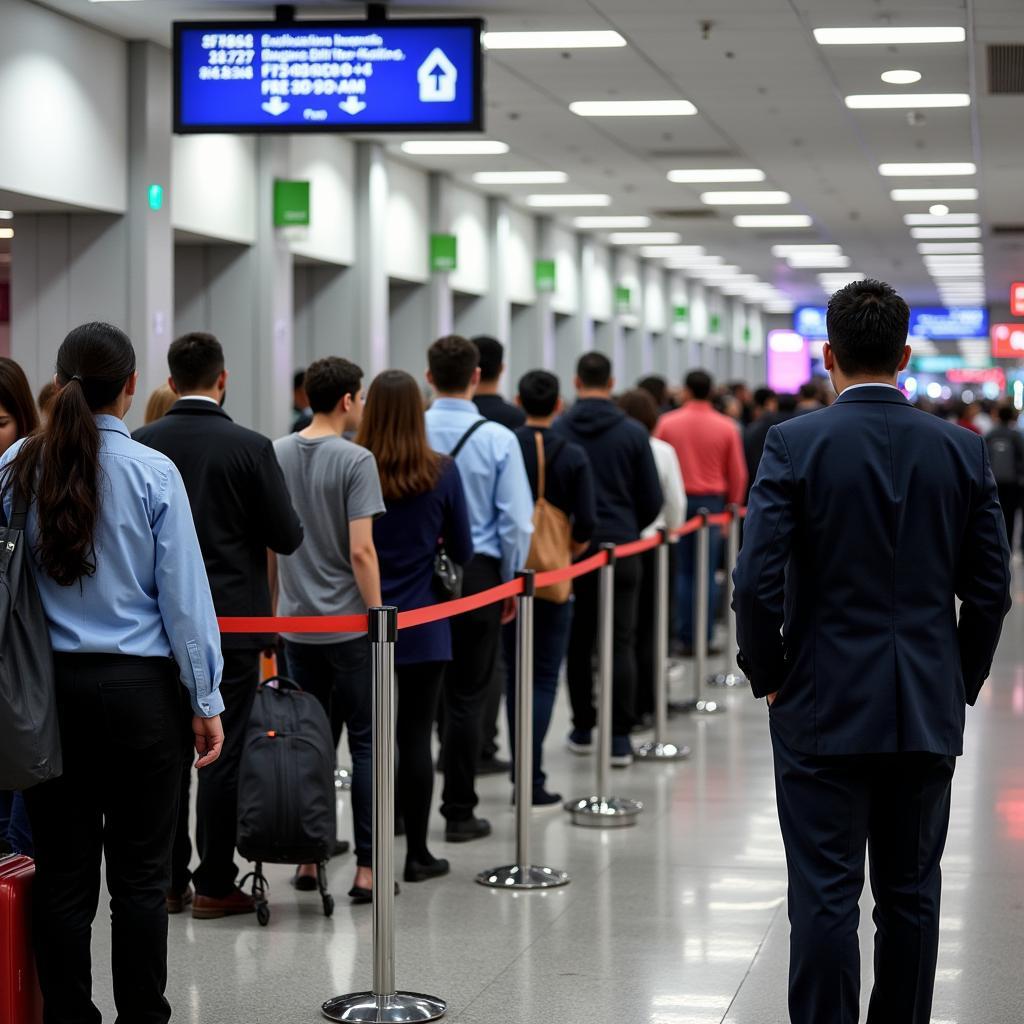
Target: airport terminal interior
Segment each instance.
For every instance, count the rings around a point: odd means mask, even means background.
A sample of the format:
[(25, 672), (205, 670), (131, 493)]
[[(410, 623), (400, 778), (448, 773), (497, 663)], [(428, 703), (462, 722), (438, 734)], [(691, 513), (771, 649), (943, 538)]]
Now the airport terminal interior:
[[(828, 297), (853, 280), (888, 281), (909, 304), (911, 360), (900, 382), (909, 401), (985, 434), (1002, 408), (1024, 410), (1024, 0), (397, 0), (387, 3), (315, 0), (292, 7), (254, 0), (0, 0), (0, 353), (22, 365), (34, 395), (52, 378), (58, 346), (73, 326), (98, 319), (121, 327), (133, 341), (140, 378), (128, 428), (141, 427), (146, 396), (167, 381), (167, 346), (185, 332), (211, 332), (222, 342), (228, 375), (225, 409), (236, 422), (276, 440), (293, 430), (295, 372), (330, 355), (354, 360), (368, 384), (385, 369), (406, 369), (424, 389), (428, 345), (444, 335), (496, 337), (506, 348), (499, 391), (510, 400), (527, 370), (554, 371), (569, 404), (578, 358), (593, 350), (611, 359), (617, 392), (661, 376), (675, 395), (689, 371), (705, 368), (720, 388), (733, 383), (794, 395), (811, 382), (813, 402), (830, 387), (823, 357)], [(295, 890), (292, 865), (268, 864), (270, 920), (169, 918), (167, 999), (182, 1024), (295, 1024), (319, 1019), (326, 999), (371, 988), (392, 923), (397, 988), (444, 999), (452, 1024), (785, 1024), (789, 944), (786, 861), (776, 806), (767, 710), (741, 678), (716, 687), (710, 677), (736, 674), (734, 625), (717, 605), (711, 654), (668, 647), (665, 674), (672, 710), (660, 739), (690, 749), (686, 759), (641, 761), (604, 773), (611, 795), (643, 803), (625, 827), (585, 827), (559, 803), (528, 814), (532, 863), (569, 873), (569, 885), (535, 890), (478, 885), (481, 871), (515, 861), (518, 821), (507, 774), (480, 777), (478, 812), (494, 830), (479, 842), (447, 843), (436, 781), (429, 842), (452, 873), (422, 885), (401, 881), (404, 838), (395, 839), (399, 885), (391, 921), (344, 896), (356, 866), (352, 852), (331, 859), (327, 873), (337, 908), (326, 918), (318, 894)], [(1016, 1024), (1024, 1019), (1020, 953), (1024, 940), (1024, 600), (1016, 581), (993, 671), (968, 719), (953, 783), (931, 1024)], [(597, 751), (571, 753), (569, 696), (563, 677), (544, 751), (549, 788), (567, 799), (594, 795)], [(111, 985), (111, 940), (104, 894), (93, 932), (94, 999), (105, 1020), (117, 1020)], [(867, 886), (861, 904), (862, 1020), (872, 986), (872, 896)], [(338, 779), (338, 839), (353, 841), (351, 794)], [(649, 716), (631, 738), (636, 747), (655, 739)], [(501, 714), (500, 757), (516, 755)], [(639, 622), (657, 653), (656, 622)]]

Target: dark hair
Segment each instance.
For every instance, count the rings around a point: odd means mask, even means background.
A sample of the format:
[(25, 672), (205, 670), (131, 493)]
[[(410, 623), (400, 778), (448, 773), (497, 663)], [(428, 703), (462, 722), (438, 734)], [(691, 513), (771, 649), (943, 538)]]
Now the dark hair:
[(475, 343), (464, 337), (457, 335), (449, 335), (436, 340), (428, 350), (428, 366), (436, 389), (443, 393), (464, 392), (470, 385), (475, 371), (480, 364), (480, 353)]
[(700, 369), (689, 372), (685, 378), (684, 384), (695, 400), (702, 401), (707, 400), (711, 393), (713, 385), (712, 377), (705, 371)]
[(999, 407), (997, 415), (1001, 423), (1008, 425), (1018, 419), (1018, 414), (1016, 409), (1012, 405), (1004, 404)]
[(649, 393), (659, 408), (663, 407), (667, 401), (667, 381), (661, 376), (653, 375), (642, 378), (638, 383), (637, 387)]
[(819, 400), (821, 396), (820, 390), (817, 384), (813, 381), (809, 381), (800, 386), (798, 394), (801, 400)]
[(827, 308), (827, 329), (829, 341), (841, 370), (846, 374), (876, 374), (888, 376), (896, 373), (907, 342), (910, 312), (906, 303), (889, 284), (869, 279), (852, 282), (832, 295)]
[(496, 382), (500, 377), (504, 359), (504, 346), (495, 338), (485, 335), (481, 335), (472, 337), (471, 342), (477, 347), (479, 355), (479, 365), (481, 372), (481, 380), (485, 382)]
[(56, 375), (59, 390), (44, 430), (28, 437), (10, 464), (2, 482), (4, 490), (14, 485), (23, 495), (34, 495), (38, 522), (37, 558), (43, 570), (60, 585), (68, 586), (96, 572), (94, 538), (100, 509), (99, 476), (100, 434), (94, 419), (95, 412), (113, 404), (136, 369), (135, 351), (123, 331), (106, 323), (89, 323), (71, 330), (57, 354)]
[(412, 376), (402, 370), (387, 370), (378, 375), (368, 389), (366, 410), (355, 442), (369, 450), (375, 455), (384, 500), (393, 500), (425, 493), (436, 486), (444, 458), (431, 449), (427, 440), (422, 397), (418, 384)]
[(797, 399), (795, 395), (791, 393), (782, 393), (777, 396), (778, 400), (779, 412), (785, 415), (791, 414), (796, 411), (797, 403)]
[(518, 393), (521, 405), (528, 416), (539, 417), (551, 416), (557, 406), (560, 390), (559, 378), (554, 374), (544, 370), (532, 370), (523, 375), (518, 384)]
[(48, 415), (58, 392), (57, 387), (51, 379), (45, 383), (40, 389), (36, 399), (38, 408), (41, 413)]
[(170, 345), (167, 356), (170, 375), (179, 394), (200, 390), (208, 390), (214, 386), (225, 367), (224, 353), (221, 344), (212, 334), (201, 332), (191, 332), (178, 338)]
[(617, 398), (617, 404), (631, 418), (639, 422), (647, 429), (648, 433), (653, 433), (659, 417), (659, 410), (655, 401), (648, 391), (638, 388), (626, 392)]
[(293, 374), (293, 391), (304, 387), (306, 371), (303, 367), (295, 370)]
[(0, 357), (0, 405), (15, 422), (17, 433), (17, 439), (24, 437), (36, 430), (39, 425), (39, 418), (28, 381), (22, 368), (18, 363), (8, 357)]
[(755, 407), (763, 408), (769, 402), (777, 398), (777, 396), (773, 389), (766, 387), (762, 387), (755, 390), (753, 399)]
[(331, 413), (346, 394), (356, 397), (362, 385), (363, 370), (346, 358), (331, 356), (313, 362), (305, 372), (305, 387), (311, 410), (315, 413)]
[(609, 359), (601, 353), (594, 351), (583, 354), (578, 360), (576, 374), (581, 385), (585, 388), (605, 388), (610, 385), (612, 378), (612, 365)]

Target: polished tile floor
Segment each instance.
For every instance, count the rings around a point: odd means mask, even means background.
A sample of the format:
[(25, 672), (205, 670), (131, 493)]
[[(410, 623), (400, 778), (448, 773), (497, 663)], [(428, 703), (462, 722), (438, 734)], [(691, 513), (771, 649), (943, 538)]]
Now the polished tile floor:
[[(445, 846), (437, 818), (434, 854), (450, 857), (454, 870), (449, 879), (404, 887), (396, 902), (398, 986), (444, 997), (454, 1024), (533, 1024), (783, 1024), (786, 1020), (787, 927), (784, 858), (776, 817), (765, 709), (745, 692), (725, 693), (726, 713), (709, 719), (674, 719), (671, 735), (693, 746), (692, 759), (672, 766), (639, 765), (612, 775), (617, 795), (644, 800), (645, 810), (634, 828), (601, 832), (573, 827), (562, 810), (534, 812), (534, 861), (571, 872), (571, 886), (543, 893), (518, 894), (484, 889), (473, 882), (478, 871), (513, 859), (513, 818), (505, 779), (483, 779), (481, 812), (495, 825), (492, 838), (465, 846)], [(1024, 990), (1020, 969), (1024, 922), (1024, 608), (1020, 603), (1010, 617), (994, 675), (969, 719), (965, 756), (958, 765), (945, 870), (943, 926), (932, 1024), (1013, 1024), (1024, 1019)], [(270, 868), (273, 916), (269, 928), (258, 928), (253, 918), (199, 923), (184, 915), (171, 920), (169, 993), (177, 1020), (191, 1024), (294, 1024), (319, 1020), (320, 1002), (333, 995), (368, 988), (371, 980), (371, 909), (349, 906), (344, 895), (351, 883), (352, 859), (332, 861), (331, 882), (339, 904), (333, 920), (322, 918), (319, 899), (292, 891), (286, 868)], [(567, 797), (591, 794), (592, 761), (563, 751), (567, 709), (561, 704), (547, 754), (551, 783)], [(109, 942), (105, 921), (96, 931), (96, 997), (108, 1020), (114, 1017), (109, 991)], [(862, 918), (865, 988), (870, 984), (870, 897), (865, 897)]]

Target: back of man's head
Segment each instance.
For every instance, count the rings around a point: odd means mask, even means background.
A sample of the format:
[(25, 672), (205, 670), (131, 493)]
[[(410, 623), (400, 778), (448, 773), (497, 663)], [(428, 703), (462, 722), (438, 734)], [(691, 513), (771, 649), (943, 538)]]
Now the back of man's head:
[(504, 346), (495, 338), (485, 335), (477, 335), (470, 340), (478, 349), (482, 383), (493, 383), (498, 381), (501, 375), (504, 359)]
[(441, 393), (453, 394), (465, 392), (471, 385), (475, 372), (480, 363), (480, 353), (475, 343), (464, 337), (457, 335), (449, 335), (436, 340), (428, 350), (428, 366), (435, 389)]
[(637, 387), (649, 393), (659, 408), (663, 407), (667, 401), (667, 382), (664, 377), (656, 375), (652, 375), (643, 378), (638, 381)]
[(765, 387), (760, 387), (754, 393), (754, 405), (758, 408), (764, 408), (770, 403), (776, 400), (777, 396), (773, 389)]
[(812, 381), (808, 381), (799, 388), (799, 398), (803, 401), (816, 401), (820, 400), (820, 392), (817, 384)]
[(518, 382), (518, 395), (522, 409), (529, 417), (544, 418), (551, 416), (555, 412), (559, 398), (559, 378), (546, 370), (533, 370), (526, 373)]
[(706, 371), (697, 369), (687, 374), (684, 383), (685, 387), (694, 400), (707, 401), (713, 388), (713, 379)]
[(612, 379), (612, 365), (609, 359), (601, 353), (593, 351), (581, 356), (577, 364), (577, 378), (579, 386), (584, 389), (607, 389), (611, 387)]
[(361, 389), (363, 373), (360, 367), (345, 358), (332, 356), (315, 361), (308, 367), (305, 377), (305, 387), (311, 410), (315, 413), (332, 413), (346, 394), (355, 397)]
[(223, 350), (218, 340), (211, 333), (193, 332), (184, 335), (175, 340), (169, 348), (167, 357), (169, 370), (176, 392), (180, 394), (212, 390), (225, 366)]
[(850, 283), (832, 296), (827, 308), (827, 327), (829, 342), (840, 370), (847, 376), (895, 376), (902, 358), (907, 341), (910, 311), (906, 303), (889, 284), (869, 279)]
[(998, 418), (1001, 424), (1005, 426), (1009, 426), (1015, 423), (1018, 419), (1018, 415), (1017, 411), (1012, 405), (1004, 404), (999, 407), (998, 412)]

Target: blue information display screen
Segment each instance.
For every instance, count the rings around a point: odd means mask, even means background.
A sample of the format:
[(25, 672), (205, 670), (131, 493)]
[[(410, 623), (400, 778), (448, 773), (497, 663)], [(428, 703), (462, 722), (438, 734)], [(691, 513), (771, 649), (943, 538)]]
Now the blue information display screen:
[(174, 24), (175, 128), (176, 133), (210, 132), (401, 131), (474, 131), (482, 129), (481, 23), (480, 19), (382, 22), (204, 22)]
[[(936, 341), (970, 339), (987, 339), (989, 335), (989, 325), (988, 310), (984, 307), (912, 307), (908, 336)], [(826, 307), (803, 306), (794, 311), (794, 331), (808, 339), (827, 339)]]

